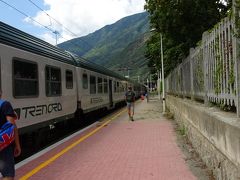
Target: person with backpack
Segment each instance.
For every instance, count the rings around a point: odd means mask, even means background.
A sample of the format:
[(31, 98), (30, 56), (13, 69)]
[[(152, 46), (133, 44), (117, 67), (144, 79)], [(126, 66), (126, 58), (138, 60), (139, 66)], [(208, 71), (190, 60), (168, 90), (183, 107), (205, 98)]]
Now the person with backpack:
[(134, 121), (133, 117), (134, 113), (134, 106), (135, 98), (135, 94), (132, 90), (132, 87), (128, 87), (128, 90), (125, 94), (125, 99), (127, 104), (127, 108), (129, 117), (129, 120)]
[[(1, 95), (2, 93), (0, 91), (0, 129), (1, 133), (0, 142), (1, 149), (0, 150), (0, 173), (2, 174), (3, 180), (13, 180), (15, 176), (14, 157), (20, 156), (21, 152), (21, 148), (19, 139), (18, 130), (15, 121), (17, 118), (17, 116), (14, 111), (11, 104), (7, 101), (1, 99)], [(3, 128), (3, 127), (7, 127), (9, 125), (13, 126), (12, 127), (12, 131), (14, 132), (8, 132), (8, 130)], [(11, 142), (10, 141), (10, 137), (8, 133), (9, 133), (13, 135), (14, 136)], [(6, 131), (6, 133), (7, 134), (5, 134), (1, 132)], [(9, 144), (3, 144), (7, 142), (8, 140)]]
[(145, 93), (146, 100), (147, 98), (147, 104), (149, 101), (149, 96), (147, 90)]

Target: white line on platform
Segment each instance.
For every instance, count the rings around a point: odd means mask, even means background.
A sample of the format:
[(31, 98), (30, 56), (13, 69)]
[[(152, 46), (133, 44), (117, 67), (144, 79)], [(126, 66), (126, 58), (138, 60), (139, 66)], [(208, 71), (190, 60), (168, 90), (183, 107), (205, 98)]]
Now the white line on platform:
[(58, 146), (79, 134), (92, 127), (98, 124), (99, 123), (98, 121), (93, 124), (69, 136), (48, 147), (37, 153), (22, 161), (16, 164), (15, 165), (15, 169), (17, 169), (26, 164), (37, 158), (53, 149)]

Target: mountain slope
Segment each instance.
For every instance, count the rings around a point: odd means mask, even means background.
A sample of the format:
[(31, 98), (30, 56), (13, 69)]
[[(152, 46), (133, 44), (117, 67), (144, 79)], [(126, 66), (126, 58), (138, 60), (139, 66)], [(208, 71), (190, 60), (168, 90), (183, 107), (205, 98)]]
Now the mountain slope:
[(74, 53), (85, 58), (114, 70), (114, 69), (122, 66), (122, 65), (130, 62), (130, 58), (134, 62), (139, 62), (136, 64), (144, 64), (140, 61), (147, 61), (144, 57), (144, 47), (143, 42), (146, 37), (144, 34), (149, 31), (149, 26), (148, 13), (144, 12), (130, 16), (124, 18), (111, 25), (108, 25), (86, 36), (74, 39), (63, 43), (58, 45), (58, 46)]
[(128, 75), (132, 78), (136, 79), (140, 78), (142, 79), (146, 78), (146, 76), (148, 69), (147, 65), (147, 61), (144, 56), (145, 47), (145, 43), (149, 37), (149, 34), (145, 33), (146, 34), (143, 34), (133, 42), (129, 44), (126, 48), (124, 48), (121, 52), (117, 53), (106, 62), (105, 65), (106, 67), (115, 71), (119, 71), (119, 73), (125, 76)]

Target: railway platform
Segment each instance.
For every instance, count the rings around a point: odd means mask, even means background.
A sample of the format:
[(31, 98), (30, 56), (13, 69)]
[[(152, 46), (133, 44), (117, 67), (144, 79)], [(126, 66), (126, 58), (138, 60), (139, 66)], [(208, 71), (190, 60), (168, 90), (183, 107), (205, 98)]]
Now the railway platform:
[(100, 122), (95, 123), (89, 128), (75, 134), (69, 138), (53, 146), (49, 149), (39, 153), (34, 157), (32, 157), (16, 165), (16, 179), (31, 179), (36, 180), (40, 179), (63, 180), (69, 179), (74, 180), (192, 180), (197, 179), (190, 170), (184, 159), (184, 156), (176, 142), (176, 137), (172, 122), (166, 119), (161, 112), (161, 104), (157, 97), (152, 97), (148, 103), (146, 100), (139, 100), (136, 102), (135, 109), (134, 121), (129, 121), (125, 107), (112, 115), (105, 118)]

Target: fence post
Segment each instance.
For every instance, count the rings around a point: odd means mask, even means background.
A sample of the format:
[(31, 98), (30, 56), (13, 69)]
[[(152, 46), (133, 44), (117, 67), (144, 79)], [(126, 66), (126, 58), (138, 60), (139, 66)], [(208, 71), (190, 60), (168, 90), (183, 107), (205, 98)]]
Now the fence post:
[(209, 69), (208, 59), (209, 55), (208, 54), (208, 50), (206, 46), (207, 44), (207, 39), (209, 35), (209, 34), (207, 31), (203, 33), (202, 38), (202, 44), (201, 42), (203, 57), (203, 65), (204, 69), (203, 67), (204, 79), (204, 104), (207, 105), (209, 104), (208, 97), (208, 67)]
[(240, 69), (239, 55), (240, 51), (239, 50), (240, 44), (239, 40), (240, 32), (240, 27), (239, 12), (239, 8), (240, 2), (235, 0), (233, 0), (233, 27), (234, 33), (232, 49), (233, 47), (233, 54), (235, 70), (235, 75), (236, 93), (236, 101), (235, 103), (237, 112), (237, 116), (240, 117), (240, 73), (238, 73)]
[(193, 58), (194, 48), (190, 48), (189, 54), (191, 55), (189, 55), (190, 59), (190, 77), (191, 83), (190, 81), (191, 85), (191, 100), (194, 100), (194, 96), (195, 94), (193, 84), (193, 78), (194, 80), (193, 75)]

